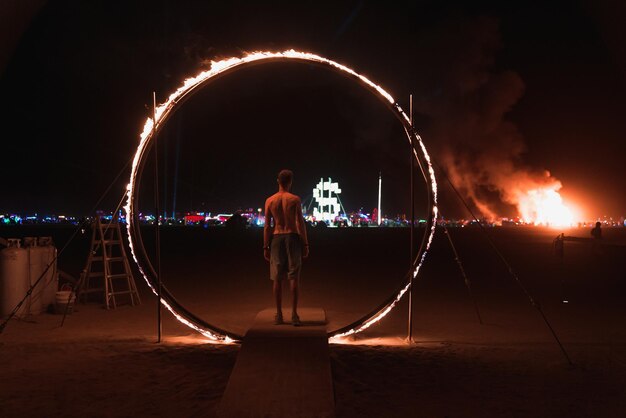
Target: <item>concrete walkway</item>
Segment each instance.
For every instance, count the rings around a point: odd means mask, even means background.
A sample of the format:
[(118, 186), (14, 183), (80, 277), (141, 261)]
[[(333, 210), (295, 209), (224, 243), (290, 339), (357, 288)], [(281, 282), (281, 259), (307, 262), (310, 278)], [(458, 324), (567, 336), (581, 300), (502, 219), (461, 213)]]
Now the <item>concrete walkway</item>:
[[(253, 325), (246, 334), (224, 394), (218, 409), (218, 416), (223, 418), (232, 417), (283, 417), (298, 418), (313, 417), (317, 418), (334, 417), (334, 392), (330, 364), (325, 312), (321, 309), (309, 308), (301, 308), (299, 314), (303, 325), (299, 327), (293, 326), (288, 322), (282, 325), (273, 325), (275, 309), (265, 309), (258, 314)], [(285, 310), (285, 320), (289, 321), (290, 317), (289, 311)]]

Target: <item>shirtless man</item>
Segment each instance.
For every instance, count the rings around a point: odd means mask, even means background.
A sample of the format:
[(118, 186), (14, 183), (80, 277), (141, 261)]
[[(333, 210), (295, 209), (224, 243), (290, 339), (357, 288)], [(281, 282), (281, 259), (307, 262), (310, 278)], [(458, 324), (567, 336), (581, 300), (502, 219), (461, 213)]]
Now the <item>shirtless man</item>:
[(302, 325), (297, 313), (298, 293), (298, 284), (302, 263), (302, 258), (308, 258), (309, 248), (304, 218), (303, 219), (300, 197), (289, 192), (292, 185), (293, 173), (289, 170), (282, 170), (278, 175), (278, 192), (268, 198), (265, 203), (264, 250), (264, 258), (270, 262), (270, 278), (273, 282), (273, 293), (275, 298), (277, 312), (275, 318), (275, 324), (283, 324), (282, 307), (282, 284), (285, 277), (289, 280), (292, 297), (292, 325), (297, 326)]

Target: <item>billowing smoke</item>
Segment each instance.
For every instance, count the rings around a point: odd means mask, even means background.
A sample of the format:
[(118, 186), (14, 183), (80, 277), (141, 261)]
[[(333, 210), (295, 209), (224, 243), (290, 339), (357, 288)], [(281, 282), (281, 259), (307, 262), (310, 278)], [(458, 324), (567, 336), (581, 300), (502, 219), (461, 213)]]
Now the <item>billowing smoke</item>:
[(502, 206), (513, 205), (524, 219), (536, 219), (536, 208), (527, 199), (528, 191), (549, 189), (555, 192), (562, 185), (546, 171), (532, 168), (525, 164), (522, 158), (527, 146), (515, 124), (505, 118), (507, 114), (523, 95), (524, 83), (518, 74), (512, 71), (497, 69), (495, 65), (495, 57), (501, 46), (498, 21), (491, 18), (480, 17), (476, 18), (455, 18), (433, 28), (425, 29), (419, 45), (420, 54), (428, 59), (420, 67), (429, 67), (420, 87), (421, 94), (416, 95), (416, 112), (427, 115), (431, 123), (427, 129), (428, 145), (434, 148), (436, 156), (453, 183), (484, 217), (493, 219), (502, 214)]

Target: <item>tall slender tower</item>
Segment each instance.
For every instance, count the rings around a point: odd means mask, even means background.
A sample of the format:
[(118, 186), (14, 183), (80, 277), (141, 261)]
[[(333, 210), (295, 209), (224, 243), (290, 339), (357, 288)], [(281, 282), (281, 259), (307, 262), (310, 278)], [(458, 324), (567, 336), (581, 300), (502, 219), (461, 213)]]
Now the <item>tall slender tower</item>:
[(378, 187), (379, 185), (378, 192), (378, 206), (377, 223), (379, 227), (381, 224), (382, 215), (381, 208), (381, 193), (382, 181), (381, 172), (379, 172), (379, 176)]

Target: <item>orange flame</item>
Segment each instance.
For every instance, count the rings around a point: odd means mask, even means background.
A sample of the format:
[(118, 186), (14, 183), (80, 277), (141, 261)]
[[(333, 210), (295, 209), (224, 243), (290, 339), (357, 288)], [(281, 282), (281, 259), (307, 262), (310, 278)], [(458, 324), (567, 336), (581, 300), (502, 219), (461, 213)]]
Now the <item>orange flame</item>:
[(521, 217), (525, 222), (537, 225), (545, 225), (557, 227), (569, 226), (573, 225), (576, 221), (574, 213), (571, 208), (566, 205), (558, 191), (557, 191), (561, 184), (529, 190), (518, 198), (518, 208)]

